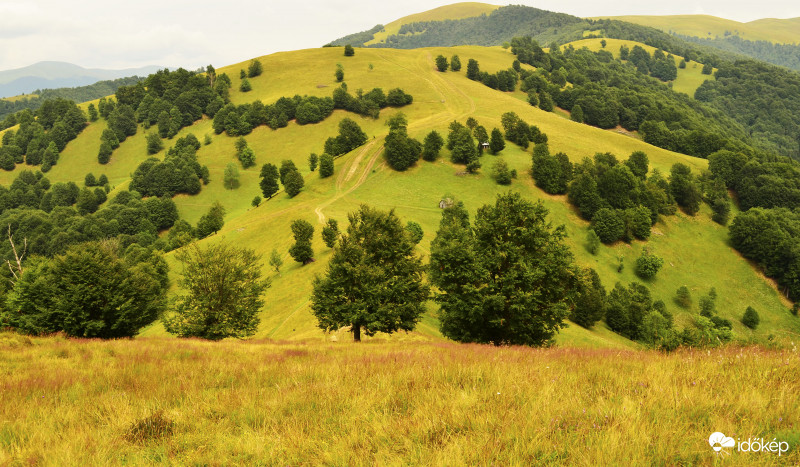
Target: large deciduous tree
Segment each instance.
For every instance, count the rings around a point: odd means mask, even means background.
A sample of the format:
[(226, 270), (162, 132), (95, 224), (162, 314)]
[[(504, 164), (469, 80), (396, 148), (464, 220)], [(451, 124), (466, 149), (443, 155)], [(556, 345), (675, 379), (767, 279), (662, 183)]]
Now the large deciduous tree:
[(346, 234), (341, 236), (324, 277), (315, 279), (312, 297), (312, 311), (319, 321), (319, 327), (329, 332), (349, 325), (356, 341), (360, 341), (362, 329), (369, 337), (378, 332), (391, 333), (400, 330), (412, 330), (425, 310), (424, 303), (428, 296), (428, 287), (421, 281), (424, 269), (420, 258), (414, 254), (414, 245), (394, 211), (384, 212), (362, 205), (359, 210), (349, 215), (349, 226)]
[(439, 290), (436, 299), (440, 306), (441, 333), (450, 338), (462, 342), (541, 346), (550, 344), (569, 313), (569, 303), (576, 290), (578, 273), (571, 253), (563, 241), (565, 234), (563, 226), (553, 228), (546, 220), (548, 211), (540, 202), (535, 204), (525, 200), (516, 192), (498, 196), (495, 205), (486, 205), (478, 210), (474, 227), (470, 226), (467, 212), (460, 203), (444, 210), (438, 233), (431, 246), (430, 280)]
[(261, 297), (270, 284), (269, 280), (261, 278), (260, 257), (251, 250), (224, 243), (218, 243), (202, 248), (195, 244), (184, 247), (176, 256), (183, 265), (183, 276), (179, 283), (185, 293), (178, 296), (171, 314), (164, 319), (166, 330), (181, 337), (198, 337), (217, 341), (227, 337), (245, 338), (254, 334), (259, 324), (258, 314), (265, 303)]

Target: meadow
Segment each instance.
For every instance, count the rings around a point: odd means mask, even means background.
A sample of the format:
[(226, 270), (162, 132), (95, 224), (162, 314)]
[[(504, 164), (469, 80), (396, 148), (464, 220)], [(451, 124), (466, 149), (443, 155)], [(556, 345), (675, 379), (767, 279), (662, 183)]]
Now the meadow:
[[(154, 338), (110, 341), (26, 337), (0, 333), (0, 465), (229, 465), (729, 465), (787, 465), (800, 463), (799, 358), (797, 348), (776, 350), (731, 347), (709, 351), (691, 350), (665, 354), (652, 351), (516, 348), (415, 341), (325, 342), (321, 339), (297, 342), (255, 340), (211, 342)], [(790, 451), (782, 454), (730, 452), (716, 455), (707, 442), (710, 434), (718, 430), (733, 438), (774, 438), (789, 443)]]

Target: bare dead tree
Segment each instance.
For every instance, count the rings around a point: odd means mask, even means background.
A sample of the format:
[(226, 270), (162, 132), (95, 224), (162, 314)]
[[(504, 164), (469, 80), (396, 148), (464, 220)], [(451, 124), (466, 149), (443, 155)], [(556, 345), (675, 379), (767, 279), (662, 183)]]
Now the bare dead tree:
[(10, 223), (8, 226), (8, 239), (12, 248), (15, 258), (16, 265), (12, 265), (12, 263), (7, 258), (6, 262), (11, 272), (14, 277), (14, 280), (10, 280), (13, 286), (17, 280), (19, 280), (23, 273), (22, 261), (27, 251), (27, 238), (24, 238), (24, 243), (23, 250), (21, 255), (19, 254), (13, 241), (12, 233)]

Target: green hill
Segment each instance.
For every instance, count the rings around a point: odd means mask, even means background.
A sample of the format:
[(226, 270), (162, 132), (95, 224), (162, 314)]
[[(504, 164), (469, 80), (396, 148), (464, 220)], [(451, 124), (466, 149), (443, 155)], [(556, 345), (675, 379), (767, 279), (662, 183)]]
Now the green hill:
[[(203, 242), (229, 241), (254, 248), (265, 256), (274, 248), (283, 253), (286, 264), (280, 275), (263, 268), (273, 281), (257, 336), (281, 339), (322, 338), (308, 307), (312, 276), (323, 272), (330, 253), (317, 238), (314, 245), (317, 261), (305, 267), (295, 263), (285, 253), (292, 242), (289, 229), (292, 219), (303, 218), (319, 226), (327, 216), (342, 220), (362, 202), (382, 208), (395, 208), (402, 219), (420, 222), (426, 234), (418, 249), (426, 255), (439, 221), (438, 201), (446, 192), (462, 200), (472, 212), (507, 189), (496, 184), (488, 174), (492, 156), (485, 154), (483, 173), (473, 176), (458, 176), (463, 169), (448, 162), (447, 153), (436, 163), (421, 162), (403, 174), (388, 169), (382, 159), (382, 139), (388, 130), (383, 122), (397, 111), (385, 110), (378, 121), (354, 116), (371, 140), (364, 146), (336, 160), (336, 176), (324, 180), (309, 172), (306, 159), (311, 152), (321, 153), (324, 139), (335, 134), (339, 119), (354, 115), (338, 110), (322, 123), (301, 126), (291, 121), (288, 127), (276, 130), (258, 126), (246, 139), (257, 155), (257, 165), (291, 158), (306, 177), (306, 188), (293, 200), (282, 193), (255, 209), (249, 203), (257, 193), (257, 168), (242, 170), (242, 188), (225, 191), (220, 180), (226, 163), (235, 161), (234, 138), (219, 134), (197, 152), (201, 163), (209, 166), (212, 182), (197, 196), (176, 196), (182, 218), (194, 224), (215, 200), (223, 203), (228, 213), (223, 231)], [(487, 128), (500, 127), (500, 115), (511, 109), (549, 135), (551, 151), (565, 151), (573, 162), (597, 152), (611, 152), (622, 158), (639, 149), (648, 153), (652, 167), (666, 173), (674, 162), (683, 162), (697, 172), (706, 167), (706, 161), (650, 146), (633, 137), (580, 124), (527, 105), (523, 92), (502, 93), (467, 79), (463, 73), (438, 73), (432, 59), (439, 53), (477, 59), (488, 73), (505, 69), (514, 57), (501, 48), (459, 47), (412, 50), (360, 49), (353, 58), (344, 58), (336, 47), (280, 53), (260, 58), (266, 72), (250, 81), (254, 89), (250, 93), (231, 92), (233, 103), (244, 103), (259, 99), (267, 102), (292, 93), (327, 96), (336, 85), (332, 71), (338, 63), (343, 63), (349, 88), (400, 87), (414, 96), (414, 104), (401, 110), (410, 118), (409, 135), (420, 139), (433, 128), (445, 134), (450, 121), (472, 117)], [(715, 287), (720, 297), (718, 307), (720, 315), (733, 321), (736, 332), (745, 337), (751, 333), (738, 322), (747, 304), (757, 304), (763, 322), (756, 335), (795, 333), (798, 326), (775, 287), (727, 245), (727, 230), (711, 221), (706, 206), (697, 217), (673, 216), (658, 224), (647, 246), (665, 259), (666, 267), (650, 285), (654, 297), (669, 303), (679, 285), (688, 285), (696, 297)], [(634, 281), (633, 263), (645, 244), (637, 242), (602, 248), (597, 256), (589, 255), (583, 247), (586, 225), (561, 196), (550, 196), (535, 188), (528, 174), (531, 153), (510, 144), (500, 156), (521, 175), (510, 188), (521, 191), (526, 197), (543, 200), (556, 224), (566, 224), (569, 244), (581, 265), (595, 267), (608, 289), (617, 281)], [(95, 161), (104, 120), (92, 124), (62, 152), (60, 163), (47, 174), (52, 181), (82, 180), (84, 173), (106, 174), (117, 189), (125, 186), (133, 169), (147, 157), (143, 131), (125, 141), (105, 167)], [(631, 346), (630, 342), (610, 332), (600, 323), (592, 332), (573, 325), (558, 338), (562, 345), (607, 346)], [(422, 336), (438, 337), (433, 305), (416, 333)], [(206, 118), (177, 134), (212, 134), (211, 121)], [(238, 89), (238, 70), (247, 66), (246, 62), (219, 69), (233, 77), (233, 89)], [(691, 319), (691, 314), (669, 305), (681, 324)], [(0, 184), (10, 184), (17, 171), (0, 173)], [(151, 336), (164, 334), (159, 324), (142, 333)], [(617, 258), (624, 255), (625, 269), (617, 273)]]

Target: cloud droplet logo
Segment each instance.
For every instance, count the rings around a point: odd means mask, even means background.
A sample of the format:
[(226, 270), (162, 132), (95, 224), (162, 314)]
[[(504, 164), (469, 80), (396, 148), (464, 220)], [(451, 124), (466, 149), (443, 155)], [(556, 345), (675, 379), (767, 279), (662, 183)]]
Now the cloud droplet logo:
[(733, 448), (735, 445), (735, 440), (730, 437), (726, 437), (723, 433), (719, 432), (713, 432), (710, 436), (708, 441), (713, 450), (718, 453), (724, 448)]

